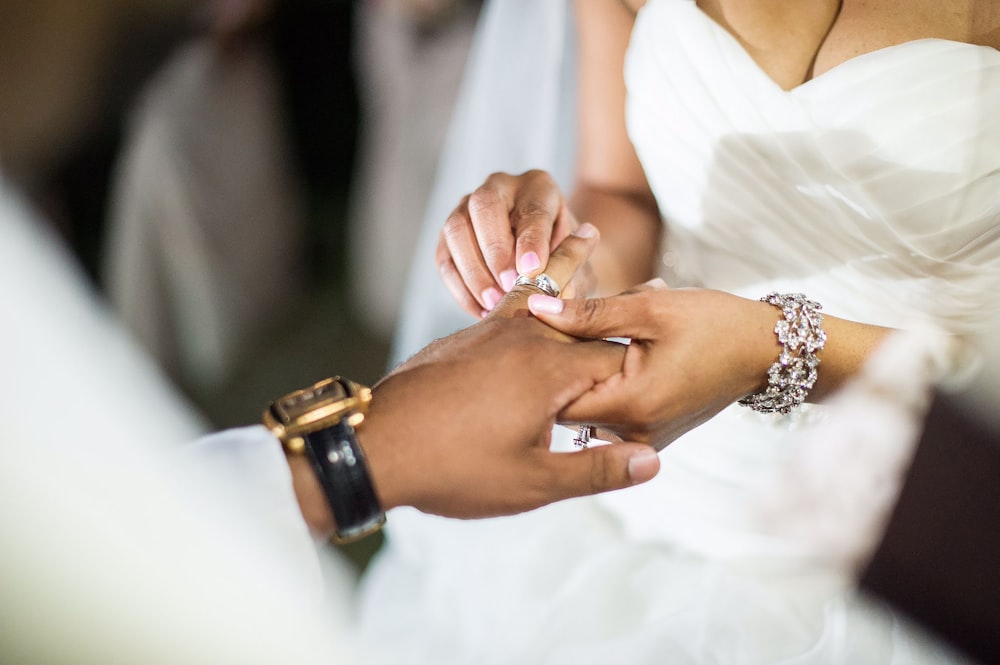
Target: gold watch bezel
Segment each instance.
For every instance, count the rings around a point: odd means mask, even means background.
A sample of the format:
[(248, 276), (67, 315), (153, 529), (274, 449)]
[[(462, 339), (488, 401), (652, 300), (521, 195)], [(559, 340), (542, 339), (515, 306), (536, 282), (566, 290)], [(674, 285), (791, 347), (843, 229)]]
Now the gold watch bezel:
[(286, 451), (293, 454), (303, 454), (305, 449), (304, 435), (335, 425), (346, 417), (352, 418), (351, 425), (357, 427), (363, 420), (372, 397), (371, 388), (339, 376), (335, 376), (318, 382), (310, 386), (291, 392), (272, 402), (265, 410), (262, 417), (263, 423), (281, 442)]

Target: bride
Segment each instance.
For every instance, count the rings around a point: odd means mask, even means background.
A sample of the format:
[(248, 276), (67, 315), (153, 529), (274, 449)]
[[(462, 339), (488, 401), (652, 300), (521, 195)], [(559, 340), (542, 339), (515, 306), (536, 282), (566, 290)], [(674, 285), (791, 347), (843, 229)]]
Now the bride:
[[(647, 486), (555, 506), (529, 515), (485, 522), (453, 522), (414, 514), (396, 515), (387, 546), (363, 581), (363, 628), (393, 662), (518, 663), (842, 663), (941, 662), (950, 658), (890, 611), (853, 592), (849, 575), (761, 517), (790, 467), (829, 426), (825, 405), (810, 404), (850, 381), (895, 329), (919, 332), (921, 343), (908, 348), (910, 374), (895, 378), (895, 390), (923, 380), (932, 363), (960, 365), (960, 339), (985, 325), (984, 294), (997, 286), (1000, 251), (1000, 10), (992, 0), (966, 2), (693, 0), (577, 1), (579, 129), (575, 186), (567, 199), (548, 173), (495, 174), (459, 203), (441, 231), (434, 261), (451, 295), (470, 315), (486, 317), (519, 275), (542, 272), (550, 250), (583, 220), (600, 228), (602, 252), (562, 295), (604, 295), (588, 304), (532, 295), (531, 311), (551, 325), (579, 336), (632, 338), (621, 374), (597, 386), (563, 414), (569, 421), (601, 423), (623, 437), (664, 447), (661, 474)], [(804, 396), (780, 387), (770, 367), (793, 342), (774, 333), (784, 296), (761, 302), (768, 293), (801, 294), (822, 306), (822, 324), (811, 305), (787, 315), (814, 335), (805, 372), (821, 360)], [(842, 484), (862, 504), (888, 501), (874, 474), (870, 483)], [(757, 396), (771, 385), (792, 408), (790, 415), (756, 413), (774, 405)], [(875, 441), (894, 432), (854, 433)], [(659, 274), (677, 289), (647, 281)]]

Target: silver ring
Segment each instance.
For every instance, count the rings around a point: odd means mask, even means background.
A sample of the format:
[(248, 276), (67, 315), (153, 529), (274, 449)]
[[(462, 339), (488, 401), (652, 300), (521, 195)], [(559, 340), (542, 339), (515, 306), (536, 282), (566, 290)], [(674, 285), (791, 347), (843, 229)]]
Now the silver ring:
[(543, 292), (553, 297), (560, 297), (561, 289), (555, 281), (545, 273), (542, 273), (533, 278), (523, 275), (519, 275), (515, 282), (515, 286), (520, 285), (534, 286)]

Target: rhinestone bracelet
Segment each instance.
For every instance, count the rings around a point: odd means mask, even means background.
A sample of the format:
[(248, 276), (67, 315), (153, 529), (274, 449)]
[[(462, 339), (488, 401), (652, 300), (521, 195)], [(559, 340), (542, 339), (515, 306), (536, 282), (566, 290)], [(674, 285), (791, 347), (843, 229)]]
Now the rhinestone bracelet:
[(802, 293), (782, 294), (772, 292), (759, 300), (781, 308), (783, 315), (774, 328), (779, 342), (783, 348), (778, 359), (768, 370), (768, 385), (763, 391), (741, 398), (738, 403), (762, 413), (776, 413), (788, 414), (795, 407), (805, 401), (809, 391), (814, 385), (818, 376), (817, 367), (820, 361), (815, 352), (824, 349), (826, 334), (821, 326), (823, 318), (820, 304), (807, 298)]

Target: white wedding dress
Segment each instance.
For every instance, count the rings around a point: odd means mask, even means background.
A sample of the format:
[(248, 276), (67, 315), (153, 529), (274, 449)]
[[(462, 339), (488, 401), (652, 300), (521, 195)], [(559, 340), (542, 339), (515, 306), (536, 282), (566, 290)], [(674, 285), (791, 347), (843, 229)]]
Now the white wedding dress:
[[(717, 288), (756, 298), (771, 290), (805, 292), (834, 316), (937, 335), (960, 336), (978, 331), (990, 315), (985, 296), (996, 290), (1000, 268), (1000, 51), (938, 39), (916, 40), (855, 58), (788, 92), (766, 76), (732, 36), (688, 0), (650, 0), (636, 20), (626, 65), (628, 128), (666, 221), (664, 268), (669, 281)], [(461, 523), (400, 510), (391, 515), (388, 544), (364, 579), (362, 629), (393, 663), (937, 663), (952, 658), (885, 607), (854, 592), (848, 576), (834, 573), (798, 543), (761, 518), (766, 495), (823, 422), (823, 407), (806, 408), (798, 418), (764, 417), (734, 405), (664, 450), (660, 475), (646, 485), (598, 497), (580, 499), (511, 518)]]

